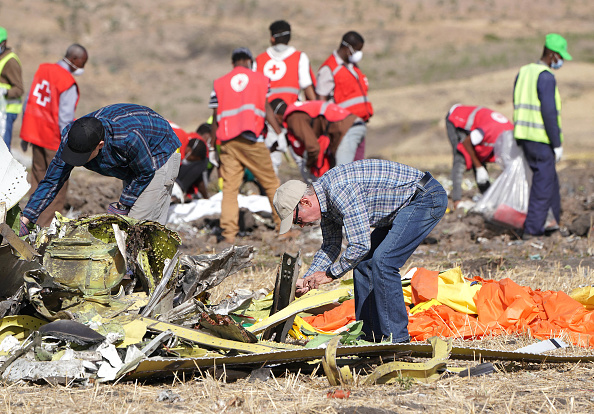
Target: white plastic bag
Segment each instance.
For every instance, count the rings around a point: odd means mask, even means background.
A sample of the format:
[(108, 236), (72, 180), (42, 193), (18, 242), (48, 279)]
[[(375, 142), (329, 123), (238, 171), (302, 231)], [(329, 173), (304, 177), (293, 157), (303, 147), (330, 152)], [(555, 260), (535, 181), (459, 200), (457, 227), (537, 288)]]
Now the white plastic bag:
[[(504, 170), (471, 210), (482, 214), (486, 220), (494, 222), (517, 229), (523, 229), (524, 222), (527, 214), (532, 176), (532, 172), (527, 163), (522, 150), (517, 144), (511, 132), (504, 134), (497, 140), (494, 146), (494, 150), (496, 161)], [(551, 211), (548, 212), (546, 229), (555, 228), (556, 224)]]

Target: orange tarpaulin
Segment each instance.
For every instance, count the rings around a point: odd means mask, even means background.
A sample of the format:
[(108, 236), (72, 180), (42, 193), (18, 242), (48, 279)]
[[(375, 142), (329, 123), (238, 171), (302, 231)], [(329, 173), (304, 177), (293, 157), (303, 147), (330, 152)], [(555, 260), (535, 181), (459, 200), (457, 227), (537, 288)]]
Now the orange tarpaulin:
[[(594, 347), (594, 311), (587, 310), (584, 305), (563, 292), (533, 290), (529, 287), (521, 286), (507, 278), (499, 281), (487, 280), (476, 277), (471, 280), (461, 279), (453, 284), (456, 278), (448, 277), (445, 284), (438, 273), (419, 268), (411, 280), (413, 305), (433, 299), (450, 305), (438, 305), (409, 316), (408, 329), (412, 339), (421, 341), (433, 336), (475, 339), (487, 335), (497, 335), (505, 333), (523, 333), (539, 339), (546, 339), (565, 334), (574, 345)], [(315, 327), (325, 326), (324, 330), (334, 330), (328, 326), (342, 327), (341, 322), (354, 320), (354, 303), (346, 305), (349, 301), (332, 310), (333, 314), (318, 315), (308, 322)], [(456, 311), (469, 299), (456, 294), (456, 290), (467, 295), (472, 294), (477, 313), (465, 312)], [(447, 298), (440, 294), (438, 286), (446, 286), (450, 296), (461, 296)], [(459, 289), (455, 289), (456, 283), (460, 284)], [(470, 290), (470, 285), (477, 290)]]
[(355, 308), (354, 299), (351, 299), (344, 302), (339, 306), (321, 314), (305, 317), (303, 319), (312, 326), (323, 331), (332, 332), (356, 320), (355, 315)]

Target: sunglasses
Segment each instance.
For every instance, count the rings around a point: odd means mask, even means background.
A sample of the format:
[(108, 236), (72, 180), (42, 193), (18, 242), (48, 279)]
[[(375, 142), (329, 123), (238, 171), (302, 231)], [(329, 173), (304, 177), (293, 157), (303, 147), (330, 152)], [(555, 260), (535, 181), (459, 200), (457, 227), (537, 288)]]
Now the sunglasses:
[(300, 225), (302, 224), (302, 220), (299, 216), (299, 202), (296, 206), (295, 210), (295, 214), (293, 220), (293, 224), (296, 225)]

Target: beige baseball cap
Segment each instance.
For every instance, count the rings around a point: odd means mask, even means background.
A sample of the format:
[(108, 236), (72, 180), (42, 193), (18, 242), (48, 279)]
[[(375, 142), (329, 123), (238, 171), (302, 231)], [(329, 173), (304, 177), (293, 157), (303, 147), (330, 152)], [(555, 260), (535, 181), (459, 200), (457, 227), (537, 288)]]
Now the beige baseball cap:
[(307, 189), (307, 184), (298, 180), (289, 180), (278, 188), (275, 193), (273, 200), (273, 204), (281, 220), (279, 234), (283, 234), (289, 231), (293, 223), (293, 212)]

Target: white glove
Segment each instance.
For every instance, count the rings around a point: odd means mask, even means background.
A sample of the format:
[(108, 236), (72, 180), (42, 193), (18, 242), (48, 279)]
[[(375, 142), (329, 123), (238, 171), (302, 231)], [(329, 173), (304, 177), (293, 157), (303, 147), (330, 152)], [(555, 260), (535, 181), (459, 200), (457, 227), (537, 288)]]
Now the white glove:
[(476, 179), (477, 184), (481, 185), (486, 184), (489, 180), (489, 175), (485, 167), (481, 166), (482, 167), (477, 168), (475, 173)]
[(6, 95), (7, 93), (7, 89), (2, 87), (0, 87), (0, 95)]
[(209, 151), (209, 159), (210, 163), (216, 167), (219, 167), (218, 155), (216, 149), (214, 148), (210, 148)]
[(274, 130), (271, 128), (269, 128), (266, 136), (264, 142), (267, 148), (270, 149), (277, 141), (277, 137), (278, 137)]
[(554, 148), (555, 158), (555, 162), (558, 163), (561, 159), (563, 155), (563, 149), (561, 146), (559, 147)]
[(283, 153), (287, 151), (288, 147), (285, 131), (278, 135), (277, 140), (277, 151), (283, 152)]

